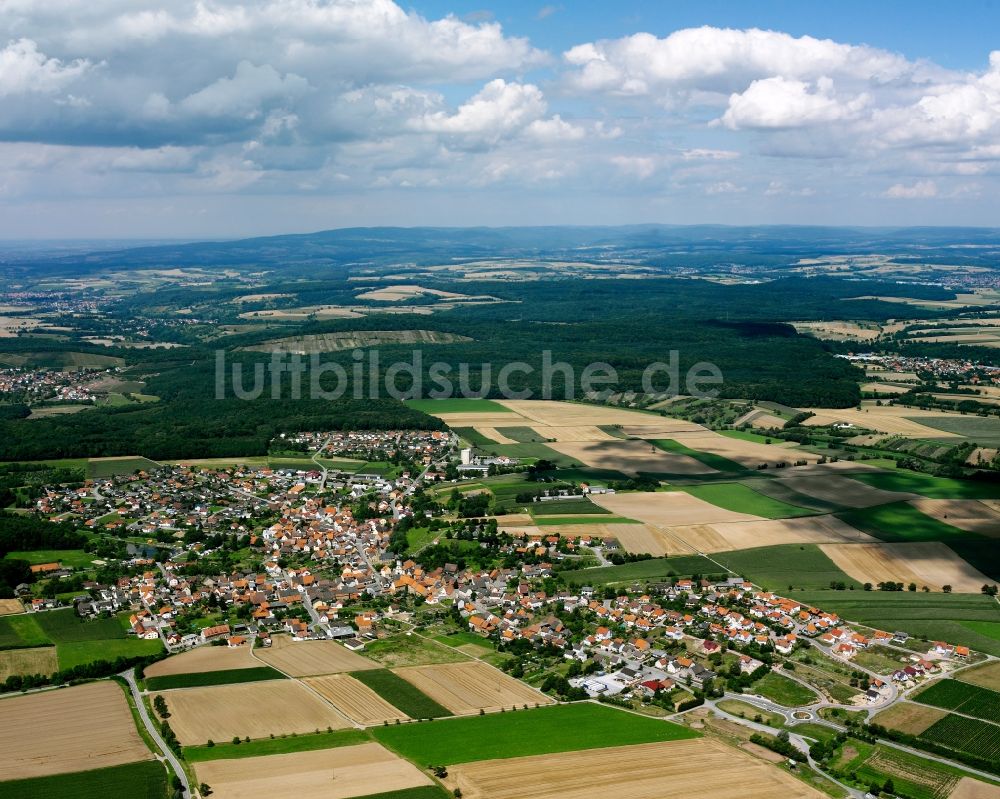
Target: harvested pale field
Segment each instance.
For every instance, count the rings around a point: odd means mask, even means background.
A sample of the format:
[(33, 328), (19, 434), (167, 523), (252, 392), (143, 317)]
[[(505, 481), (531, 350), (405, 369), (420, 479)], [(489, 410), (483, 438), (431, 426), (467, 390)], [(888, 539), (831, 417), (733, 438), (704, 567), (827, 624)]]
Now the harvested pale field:
[(610, 439), (606, 441), (580, 442), (563, 442), (548, 444), (551, 448), (589, 466), (605, 469), (611, 469), (633, 474), (643, 472), (694, 475), (715, 473), (716, 470), (686, 455), (663, 451), (643, 441)]
[(400, 285), (392, 285), (368, 291), (357, 295), (358, 299), (368, 300), (387, 301), (393, 302), (406, 300), (416, 297), (430, 295), (448, 298), (465, 298), (466, 295), (450, 292), (426, 288), (412, 284), (402, 284)]
[(514, 444), (518, 443), (515, 439), (511, 439), (494, 427), (476, 425), (473, 429), (480, 434), (493, 441), (499, 444)]
[(301, 677), (378, 668), (378, 665), (364, 657), (348, 650), (339, 643), (324, 640), (294, 641), (288, 636), (273, 636), (271, 647), (258, 649), (255, 653), (256, 657), (275, 668), (293, 677)]
[(719, 455), (747, 467), (754, 468), (761, 464), (774, 465), (781, 462), (792, 463), (798, 460), (804, 460), (810, 462), (818, 462), (820, 456), (793, 446), (789, 447), (781, 446), (777, 443), (769, 445), (722, 435), (709, 431), (698, 433), (680, 433), (673, 436), (676, 441), (692, 449)]
[(995, 660), (971, 669), (965, 669), (954, 675), (955, 678), (962, 681), (994, 690), (1000, 691), (1000, 662)]
[(430, 414), (438, 417), (450, 427), (491, 427), (489, 428), (522, 426), (526, 423), (524, 418), (514, 413), (494, 412), (487, 411), (479, 412), (442, 413)]
[(887, 709), (878, 713), (873, 720), (874, 723), (915, 736), (920, 734), (936, 722), (948, 715), (949, 711), (908, 702), (898, 702)]
[(171, 715), (169, 721), (182, 746), (204, 744), (207, 740), (227, 741), (235, 737), (265, 738), (272, 734), (306, 733), (331, 728), (337, 729), (351, 727), (350, 722), (299, 682), (291, 680), (274, 680), (262, 682), (179, 689), (161, 692)]
[(558, 442), (596, 442), (621, 440), (592, 425), (553, 426), (547, 425), (535, 424), (530, 426), (541, 438)]
[(841, 321), (818, 322), (807, 321), (791, 323), (798, 332), (811, 334), (818, 338), (837, 340), (871, 341), (877, 338), (881, 332), (880, 326), (874, 323), (870, 326), (863, 326), (855, 322)]
[(495, 711), (505, 707), (552, 703), (550, 698), (481, 661), (398, 668), (393, 670), (396, 674), (409, 682), (429, 697), (456, 715), (475, 713), (480, 710)]
[[(590, 405), (556, 401), (534, 400), (498, 400), (501, 404), (517, 414), (539, 424), (549, 426), (608, 425), (620, 424), (625, 425), (652, 425), (669, 424), (672, 420), (664, 419), (656, 415), (614, 407)], [(681, 425), (691, 425), (687, 422), (676, 422)]]
[(237, 759), (222, 759), (197, 763), (196, 770), (198, 781), (209, 784), (216, 799), (257, 799), (261, 797), (293, 796), (297, 799), (344, 799), (432, 784), (430, 779), (411, 764), (399, 758), (378, 744), (368, 743), (316, 751)]
[(239, 319), (264, 319), (288, 321), (304, 320), (310, 318), (321, 320), (349, 318), (359, 318), (365, 314), (358, 312), (364, 310), (345, 306), (327, 305), (316, 305), (291, 308), (255, 310), (239, 313)]
[(621, 425), (621, 432), (628, 437), (648, 440), (673, 438), (679, 433), (702, 433), (707, 432), (707, 428), (692, 422), (672, 419), (665, 419), (661, 421), (653, 420), (649, 423)]
[(992, 785), (970, 777), (963, 777), (958, 782), (955, 788), (950, 794), (948, 799), (1000, 799), (1000, 786)]
[(161, 660), (146, 668), (143, 674), (147, 677), (158, 677), (171, 675), (253, 668), (262, 665), (253, 656), (249, 646), (233, 648), (219, 646), (204, 646)]
[(150, 759), (152, 755), (138, 734), (122, 688), (110, 681), (100, 681), (78, 686), (7, 698), (0, 702), (0, 781), (90, 770)]
[(760, 429), (783, 428), (786, 421), (780, 417), (761, 411), (756, 411), (746, 416), (750, 417), (746, 421), (751, 427)]
[(711, 738), (696, 739), (469, 763), (449, 767), (448, 787), (459, 787), (465, 799), (603, 799), (610, 795), (627, 796), (631, 799), (651, 799), (703, 795), (718, 799), (770, 799), (779, 796), (789, 799), (820, 799), (823, 795), (780, 769)]
[(818, 426), (845, 423), (885, 433), (924, 438), (961, 438), (958, 435), (929, 427), (914, 421), (911, 417), (954, 419), (961, 415), (888, 405), (876, 406), (873, 401), (862, 402), (862, 409), (852, 408), (835, 410), (816, 408), (803, 409), (815, 414), (803, 422), (808, 426)]
[(999, 450), (995, 448), (977, 447), (966, 459), (966, 465), (976, 466), (982, 463), (987, 464), (996, 459)]
[(685, 544), (681, 540), (670, 534), (670, 528), (660, 528), (645, 524), (604, 524), (596, 522), (592, 524), (580, 524), (545, 526), (544, 534), (557, 534), (573, 538), (586, 535), (602, 539), (611, 538), (617, 539), (624, 550), (630, 553), (647, 553), (657, 556), (667, 556), (693, 553), (693, 548)]
[(817, 544), (829, 543), (870, 542), (876, 540), (833, 516), (813, 516), (796, 518), (730, 523), (717, 523), (710, 525), (729, 545), (729, 549), (739, 549), (786, 544), (812, 543)]
[(892, 394), (894, 395), (906, 393), (912, 386), (896, 385), (890, 383), (878, 382), (873, 382), (860, 385), (860, 389), (863, 393), (882, 394)]
[(876, 583), (887, 581), (914, 583), (919, 587), (926, 586), (935, 591), (940, 591), (944, 585), (950, 585), (956, 593), (979, 593), (982, 586), (990, 582), (988, 578), (962, 559), (942, 542), (894, 543), (875, 543), (822, 545), (821, 549), (843, 571), (860, 582)]
[(784, 756), (762, 746), (751, 742), (746, 742), (740, 745), (741, 749), (760, 759), (764, 760), (771, 763), (781, 763), (785, 761)]
[(31, 675), (36, 674), (49, 675), (58, 671), (58, 664), (55, 646), (5, 650), (0, 651), (0, 682), (4, 681), (9, 677), (15, 675)]
[(347, 674), (337, 674), (320, 677), (303, 678), (303, 682), (329, 702), (343, 715), (355, 722), (367, 726), (381, 724), (385, 721), (405, 720), (410, 717), (382, 698), (367, 686)]
[(233, 298), (229, 302), (235, 304), (261, 302), (292, 297), (293, 295), (285, 293), (260, 293), (258, 294), (248, 294)]
[(498, 531), (525, 536), (541, 536), (551, 534), (558, 534), (554, 532), (550, 532), (548, 526), (544, 531), (536, 525), (532, 524), (512, 524), (508, 522), (503, 522), (498, 524)]
[(426, 330), (372, 330), (317, 334), (311, 334), (277, 338), (241, 348), (246, 351), (277, 352), (304, 355), (386, 345), (421, 344), (442, 344), (472, 341), (467, 337), (438, 331)]
[(0, 615), (9, 615), (22, 613), (25, 610), (18, 599), (0, 599)]
[(696, 524), (712, 524), (718, 522), (740, 522), (761, 520), (758, 516), (730, 511), (705, 501), (685, 492), (645, 492), (597, 495), (591, 496), (594, 502), (617, 515), (637, 520), (658, 527), (682, 526)]
[(960, 529), (993, 537), (1000, 537), (1000, 515), (994, 507), (982, 501), (972, 500), (938, 499), (918, 498), (909, 503), (923, 513)]
[(875, 488), (859, 481), (838, 474), (821, 474), (814, 471), (809, 473), (794, 473), (780, 478), (780, 482), (795, 491), (827, 502), (854, 508), (868, 507), (912, 499), (918, 495), (908, 493), (887, 491)]

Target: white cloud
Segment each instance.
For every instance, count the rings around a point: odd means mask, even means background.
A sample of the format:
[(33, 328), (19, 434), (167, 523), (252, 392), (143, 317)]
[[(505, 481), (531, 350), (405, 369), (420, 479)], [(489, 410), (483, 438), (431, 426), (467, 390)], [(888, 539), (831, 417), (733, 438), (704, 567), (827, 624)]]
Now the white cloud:
[(237, 66), (233, 77), (223, 77), (182, 100), (178, 107), (185, 113), (212, 117), (233, 116), (247, 118), (260, 117), (262, 106), (272, 101), (291, 101), (305, 93), (309, 88), (308, 81), (297, 75), (291, 74), (283, 76), (271, 65), (256, 66), (247, 61), (241, 61)]
[(659, 167), (658, 159), (646, 156), (628, 156), (620, 155), (611, 157), (611, 162), (622, 175), (636, 178), (640, 180), (645, 180), (655, 174)]
[(92, 65), (87, 59), (75, 59), (66, 63), (56, 58), (49, 57), (39, 51), (37, 43), (29, 39), (21, 39), (9, 43), (0, 53), (0, 98), (11, 95), (25, 94), (30, 92), (45, 93), (58, 92), (90, 69)]
[(885, 191), (883, 196), (892, 199), (930, 199), (936, 197), (938, 194), (937, 184), (933, 181), (919, 181), (911, 185), (899, 184), (895, 184)]
[(682, 152), (683, 159), (687, 161), (696, 160), (718, 161), (721, 160), (733, 160), (740, 157), (740, 153), (732, 150), (723, 150), (703, 148), (684, 149)]
[(744, 128), (789, 128), (858, 118), (872, 100), (867, 93), (843, 100), (836, 96), (832, 80), (822, 77), (813, 85), (797, 80), (791, 80), (778, 76), (754, 81), (743, 93), (731, 95), (727, 109), (719, 121), (732, 130)]
[(722, 181), (707, 185), (704, 190), (707, 195), (712, 195), (735, 194), (746, 192), (746, 187), (737, 185), (729, 181)]
[(500, 78), (490, 82), (479, 92), (463, 104), (452, 114), (445, 111), (434, 112), (412, 120), (411, 124), (414, 129), (427, 132), (466, 136), (493, 142), (522, 129), (531, 123), (541, 119), (547, 108), (543, 94), (537, 86), (531, 84), (509, 83)]
[(564, 121), (558, 113), (549, 119), (536, 119), (525, 128), (525, 135), (539, 142), (551, 144), (582, 140), (587, 134), (582, 127)]

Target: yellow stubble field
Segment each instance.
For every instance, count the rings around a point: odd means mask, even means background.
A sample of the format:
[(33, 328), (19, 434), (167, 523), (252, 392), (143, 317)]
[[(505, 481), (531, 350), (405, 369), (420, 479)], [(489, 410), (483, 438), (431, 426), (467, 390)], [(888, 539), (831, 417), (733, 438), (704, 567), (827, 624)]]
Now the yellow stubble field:
[(353, 721), (366, 726), (381, 724), (386, 721), (407, 720), (409, 716), (396, 708), (365, 685), (347, 674), (337, 674), (318, 677), (303, 678), (303, 682), (334, 706), (340, 713)]
[(144, 669), (144, 677), (158, 677), (172, 675), (254, 668), (262, 665), (259, 661), (255, 660), (248, 645), (232, 648), (224, 646), (202, 646), (157, 662)]
[(551, 703), (552, 699), (479, 660), (457, 663), (399, 668), (392, 671), (409, 682), (429, 697), (457, 715), (474, 713), (480, 710), (493, 711), (505, 707)]
[(324, 640), (294, 641), (288, 636), (273, 636), (272, 646), (255, 650), (256, 657), (277, 669), (294, 677), (300, 677), (379, 668), (378, 664), (362, 656), (350, 651), (337, 642)]
[(151, 759), (152, 755), (138, 733), (122, 688), (114, 682), (100, 681), (73, 687), (0, 699), (0, 781), (90, 770)]

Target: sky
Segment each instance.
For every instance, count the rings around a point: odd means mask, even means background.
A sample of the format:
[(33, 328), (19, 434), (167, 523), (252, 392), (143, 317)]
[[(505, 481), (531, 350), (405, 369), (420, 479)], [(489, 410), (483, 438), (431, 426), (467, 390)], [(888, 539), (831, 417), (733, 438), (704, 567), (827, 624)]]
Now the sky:
[(0, 0), (0, 239), (239, 237), (368, 225), (670, 224), (1000, 225), (1000, 0), (880, 2), (635, 2), (489, 2), (360, 0)]

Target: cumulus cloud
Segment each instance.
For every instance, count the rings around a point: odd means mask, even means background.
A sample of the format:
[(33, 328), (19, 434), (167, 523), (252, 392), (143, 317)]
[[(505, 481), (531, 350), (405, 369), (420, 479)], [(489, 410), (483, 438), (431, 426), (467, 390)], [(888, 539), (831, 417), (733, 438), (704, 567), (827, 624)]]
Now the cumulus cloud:
[(745, 92), (730, 96), (728, 107), (721, 119), (721, 123), (733, 130), (744, 128), (789, 128), (857, 118), (871, 101), (870, 95), (864, 94), (844, 100), (836, 96), (832, 79), (820, 78), (815, 85), (778, 76), (754, 81)]
[(892, 199), (930, 199), (938, 196), (938, 189), (935, 181), (919, 181), (911, 185), (899, 184), (895, 184), (885, 191), (883, 196)]
[(12, 95), (18, 95), (31, 92), (48, 93), (58, 92), (92, 68), (91, 62), (85, 59), (75, 59), (66, 63), (57, 58), (50, 57), (39, 51), (37, 43), (32, 40), (23, 38), (9, 43), (4, 49), (0, 50), (0, 98)]

